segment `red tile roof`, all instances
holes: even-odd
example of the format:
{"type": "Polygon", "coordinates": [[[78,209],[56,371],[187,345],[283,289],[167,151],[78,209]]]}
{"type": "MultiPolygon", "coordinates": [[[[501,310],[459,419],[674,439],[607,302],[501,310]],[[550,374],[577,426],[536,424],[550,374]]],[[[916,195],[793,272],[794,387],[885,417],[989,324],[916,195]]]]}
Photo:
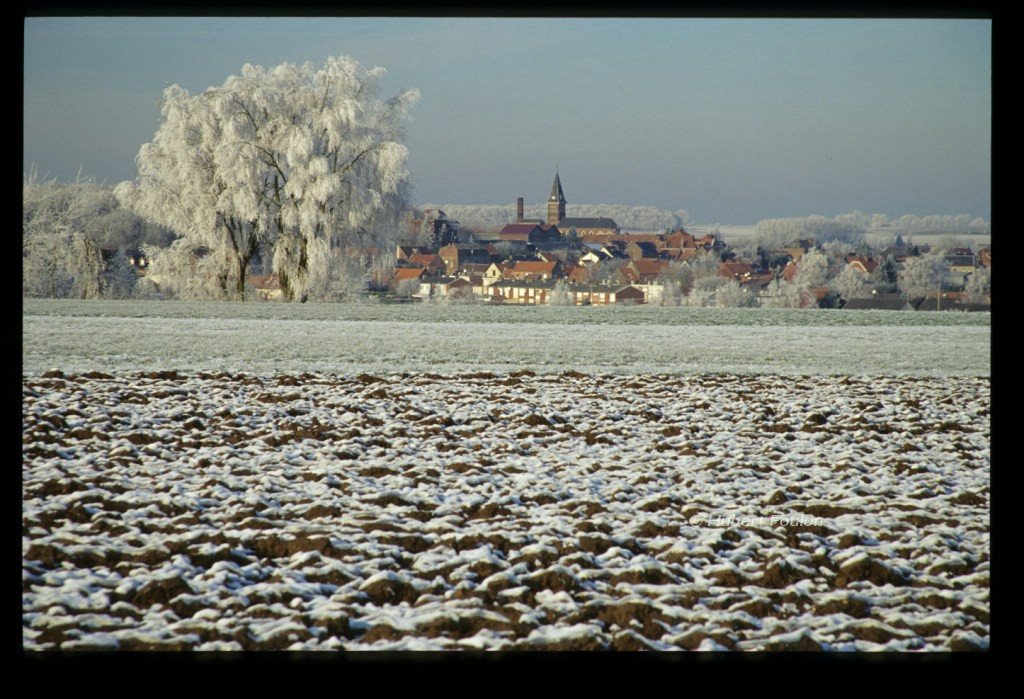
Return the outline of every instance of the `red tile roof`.
{"type": "Polygon", "coordinates": [[[796,275],[797,271],[797,265],[794,261],[790,261],[786,266],[783,271],[783,277],[787,282],[792,282],[796,275]]]}
{"type": "Polygon", "coordinates": [[[399,282],[409,279],[419,279],[423,274],[425,270],[422,268],[397,268],[393,278],[394,281],[399,282]]]}
{"type": "Polygon", "coordinates": [[[737,279],[748,277],[753,273],[753,269],[751,265],[747,263],[735,262],[722,262],[719,268],[719,276],[730,277],[737,279]]]}
{"type": "Polygon", "coordinates": [[[515,263],[512,271],[516,274],[522,273],[531,274],[552,274],[558,261],[519,261],[515,263]]]}
{"type": "Polygon", "coordinates": [[[853,255],[847,257],[848,264],[852,264],[856,263],[861,270],[871,274],[878,267],[879,263],[878,261],[872,258],[860,256],[851,256],[853,255]]]}
{"type": "Polygon", "coordinates": [[[413,264],[422,267],[427,267],[431,265],[439,266],[439,265],[443,267],[444,263],[442,259],[436,254],[415,253],[408,257],[408,261],[413,264]]]}

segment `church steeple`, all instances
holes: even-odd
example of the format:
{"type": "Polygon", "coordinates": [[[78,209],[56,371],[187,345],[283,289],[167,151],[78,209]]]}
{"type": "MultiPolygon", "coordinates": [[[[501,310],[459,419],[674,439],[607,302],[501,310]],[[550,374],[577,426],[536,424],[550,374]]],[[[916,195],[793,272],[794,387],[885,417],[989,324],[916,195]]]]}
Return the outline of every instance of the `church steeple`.
{"type": "Polygon", "coordinates": [[[557,225],[565,216],[565,211],[566,201],[563,192],[558,174],[556,169],[556,173],[547,204],[547,223],[550,225],[557,225]]]}

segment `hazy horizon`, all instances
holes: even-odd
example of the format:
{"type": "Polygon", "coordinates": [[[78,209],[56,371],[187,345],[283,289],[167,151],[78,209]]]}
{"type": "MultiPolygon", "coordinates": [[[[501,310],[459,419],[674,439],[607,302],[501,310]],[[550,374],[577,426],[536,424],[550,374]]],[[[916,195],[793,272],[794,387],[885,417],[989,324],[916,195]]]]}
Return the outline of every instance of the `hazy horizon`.
{"type": "Polygon", "coordinates": [[[991,215],[991,20],[576,19],[256,18],[26,18],[24,76],[24,167],[61,180],[73,180],[78,171],[110,184],[135,177],[134,157],[160,125],[158,102],[165,86],[175,83],[194,93],[219,84],[247,63],[271,66],[285,61],[322,63],[328,55],[349,55],[365,65],[387,68],[383,97],[413,86],[423,93],[406,133],[415,203],[509,204],[522,195],[527,205],[544,202],[557,166],[569,204],[617,204],[687,211],[692,221],[748,225],[765,218],[848,213],[991,215]]]}

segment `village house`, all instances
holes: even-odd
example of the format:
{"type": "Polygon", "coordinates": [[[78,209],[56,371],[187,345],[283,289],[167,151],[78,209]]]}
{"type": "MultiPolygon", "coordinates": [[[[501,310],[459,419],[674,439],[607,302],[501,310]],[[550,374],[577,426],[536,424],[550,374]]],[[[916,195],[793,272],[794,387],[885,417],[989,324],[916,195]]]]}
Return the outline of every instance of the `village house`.
{"type": "Polygon", "coordinates": [[[667,260],[641,258],[632,260],[618,270],[618,274],[626,284],[650,284],[656,281],[669,270],[669,264],[667,260]]]}
{"type": "Polygon", "coordinates": [[[584,284],[570,287],[570,292],[574,295],[575,305],[604,305],[627,304],[641,304],[645,302],[645,296],[643,291],[635,286],[625,285],[614,285],[584,284]]]}
{"type": "Polygon", "coordinates": [[[682,230],[669,233],[664,239],[664,246],[666,249],[681,250],[685,249],[698,250],[697,240],[693,235],[682,230]]]}
{"type": "Polygon", "coordinates": [[[642,259],[659,259],[659,254],[658,248],[655,243],[648,241],[640,241],[632,240],[626,246],[625,251],[627,256],[634,261],[642,259]]]}
{"type": "Polygon", "coordinates": [[[737,262],[721,262],[718,271],[718,276],[742,282],[750,279],[753,275],[753,267],[749,263],[737,262]]]}
{"type": "MultiPolygon", "coordinates": [[[[944,256],[943,260],[949,271],[947,278],[947,282],[956,286],[963,286],[968,276],[976,270],[976,259],[973,253],[968,249],[966,254],[948,254],[944,256]]],[[[953,252],[964,252],[962,250],[953,252]]]]}
{"type": "Polygon", "coordinates": [[[557,226],[542,224],[508,224],[499,231],[499,240],[504,241],[526,243],[560,242],[563,238],[557,226]]]}
{"type": "Polygon", "coordinates": [[[665,248],[660,251],[661,258],[678,261],[687,261],[691,259],[701,252],[701,249],[697,248],[665,248]]]}
{"type": "Polygon", "coordinates": [[[739,282],[740,288],[746,291],[759,301],[764,294],[769,284],[773,281],[773,276],[769,273],[764,274],[755,274],[739,282]]]}
{"type": "Polygon", "coordinates": [[[395,269],[394,273],[390,280],[389,285],[392,289],[396,289],[404,282],[411,279],[419,282],[425,278],[425,272],[424,268],[400,267],[395,269]]]}
{"type": "Polygon", "coordinates": [[[881,294],[868,297],[848,299],[843,307],[846,310],[894,310],[911,311],[915,310],[914,304],[906,298],[896,294],[881,294]]]}
{"type": "Polygon", "coordinates": [[[571,284],[579,284],[588,282],[590,279],[590,270],[588,265],[579,264],[565,270],[566,278],[571,284]]]}
{"type": "Polygon", "coordinates": [[[852,267],[864,275],[870,275],[876,270],[880,263],[872,257],[868,257],[853,255],[848,255],[845,259],[848,266],[852,267]]]}
{"type": "Polygon", "coordinates": [[[561,275],[561,264],[557,261],[541,261],[517,261],[508,273],[508,278],[515,280],[534,280],[538,281],[549,280],[561,275]]]}
{"type": "Polygon", "coordinates": [[[554,280],[535,281],[515,280],[502,280],[488,286],[486,290],[487,297],[492,301],[515,304],[534,305],[542,305],[549,302],[552,292],[558,282],[554,280]]]}
{"type": "Polygon", "coordinates": [[[396,261],[400,262],[408,260],[412,255],[423,252],[421,248],[407,245],[398,245],[396,252],[396,261]]]}
{"type": "Polygon", "coordinates": [[[483,277],[492,263],[483,264],[467,263],[461,266],[460,274],[483,277]]]}
{"type": "Polygon", "coordinates": [[[513,265],[503,263],[492,263],[488,266],[483,275],[483,282],[486,287],[496,282],[506,279],[507,272],[513,265]]]}
{"type": "Polygon", "coordinates": [[[580,264],[585,265],[595,264],[606,260],[611,259],[608,255],[602,252],[600,248],[594,249],[588,245],[589,250],[580,256],[579,261],[580,264]]]}
{"type": "Polygon", "coordinates": [[[474,243],[448,244],[439,249],[438,254],[445,264],[445,272],[449,275],[453,275],[468,264],[490,264],[493,260],[493,256],[486,246],[474,243]]]}
{"type": "Polygon", "coordinates": [[[415,253],[406,258],[406,262],[412,267],[416,267],[424,269],[428,275],[437,275],[445,273],[446,269],[446,265],[439,255],[435,254],[415,253]]]}
{"type": "Polygon", "coordinates": [[[428,280],[421,278],[420,288],[417,296],[422,299],[447,297],[457,292],[461,294],[466,298],[470,298],[472,294],[472,284],[468,279],[455,277],[442,277],[428,280]]]}
{"type": "Polygon", "coordinates": [[[794,262],[798,262],[802,256],[812,248],[814,241],[811,239],[800,239],[790,243],[783,248],[782,249],[783,252],[791,257],[794,262]]]}

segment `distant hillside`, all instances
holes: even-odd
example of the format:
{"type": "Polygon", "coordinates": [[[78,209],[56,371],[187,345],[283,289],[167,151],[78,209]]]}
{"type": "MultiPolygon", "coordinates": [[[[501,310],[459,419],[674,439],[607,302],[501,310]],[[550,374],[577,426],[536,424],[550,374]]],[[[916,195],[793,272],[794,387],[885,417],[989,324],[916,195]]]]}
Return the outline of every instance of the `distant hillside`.
{"type": "MultiPolygon", "coordinates": [[[[685,224],[688,212],[681,209],[674,212],[647,206],[610,205],[606,204],[579,204],[566,206],[566,216],[571,217],[607,217],[613,219],[622,229],[649,230],[663,231],[668,228],[675,229],[685,224]]],[[[419,209],[442,209],[450,219],[454,219],[463,224],[496,226],[515,222],[515,209],[513,205],[497,205],[423,204],[419,209]]],[[[542,205],[524,207],[525,218],[540,219],[546,218],[546,207],[542,205]]]]}

